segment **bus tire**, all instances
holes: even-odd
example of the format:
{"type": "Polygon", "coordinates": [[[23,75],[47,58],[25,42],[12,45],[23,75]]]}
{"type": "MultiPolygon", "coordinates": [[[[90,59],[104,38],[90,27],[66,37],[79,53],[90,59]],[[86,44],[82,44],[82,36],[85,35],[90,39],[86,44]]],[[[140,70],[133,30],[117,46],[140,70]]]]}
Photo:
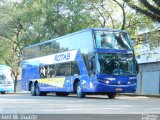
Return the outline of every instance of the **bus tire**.
{"type": "Polygon", "coordinates": [[[80,82],[81,81],[79,81],[76,86],[76,91],[77,97],[81,98],[85,98],[85,95],[83,91],[82,92],[82,88],[80,82]]]}
{"type": "Polygon", "coordinates": [[[1,94],[5,94],[5,91],[2,91],[1,94]]]}
{"type": "Polygon", "coordinates": [[[64,92],[56,92],[56,96],[68,96],[69,94],[70,93],[64,92]]]}
{"type": "Polygon", "coordinates": [[[40,91],[39,86],[38,82],[37,84],[36,82],[35,92],[36,90],[36,96],[44,96],[45,95],[44,92],[40,91]]]}
{"type": "Polygon", "coordinates": [[[32,96],[36,96],[35,86],[32,82],[31,89],[31,94],[32,96]]]}
{"type": "Polygon", "coordinates": [[[114,99],[116,97],[116,93],[114,92],[109,92],[111,93],[107,93],[109,99],[114,99]]]}
{"type": "Polygon", "coordinates": [[[46,96],[47,94],[47,92],[41,92],[41,96],[46,96]]]}

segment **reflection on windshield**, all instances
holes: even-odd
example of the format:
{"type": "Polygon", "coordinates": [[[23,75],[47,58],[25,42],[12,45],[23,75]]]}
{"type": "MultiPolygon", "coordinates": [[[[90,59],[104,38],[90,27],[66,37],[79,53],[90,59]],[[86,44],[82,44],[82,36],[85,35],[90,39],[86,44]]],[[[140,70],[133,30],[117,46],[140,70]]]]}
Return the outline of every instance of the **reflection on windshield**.
{"type": "Polygon", "coordinates": [[[134,60],[133,59],[133,54],[117,54],[113,53],[115,54],[111,53],[113,54],[99,54],[98,57],[99,64],[98,66],[99,70],[98,71],[103,74],[107,74],[120,75],[118,74],[123,75],[129,75],[136,74],[135,64],[136,64],[134,60]]]}
{"type": "Polygon", "coordinates": [[[102,31],[95,31],[95,37],[97,49],[98,48],[114,49],[129,50],[133,49],[132,48],[131,43],[130,45],[130,40],[128,34],[124,32],[118,32],[102,31]]]}

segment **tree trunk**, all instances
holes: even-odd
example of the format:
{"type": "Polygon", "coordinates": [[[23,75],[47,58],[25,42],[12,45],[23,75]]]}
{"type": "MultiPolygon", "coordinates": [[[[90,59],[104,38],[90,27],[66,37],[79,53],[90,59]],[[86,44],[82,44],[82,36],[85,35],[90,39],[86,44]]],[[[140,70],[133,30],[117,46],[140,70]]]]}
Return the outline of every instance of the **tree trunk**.
{"type": "Polygon", "coordinates": [[[17,75],[15,75],[14,88],[14,93],[18,92],[16,91],[17,85],[17,75]]]}

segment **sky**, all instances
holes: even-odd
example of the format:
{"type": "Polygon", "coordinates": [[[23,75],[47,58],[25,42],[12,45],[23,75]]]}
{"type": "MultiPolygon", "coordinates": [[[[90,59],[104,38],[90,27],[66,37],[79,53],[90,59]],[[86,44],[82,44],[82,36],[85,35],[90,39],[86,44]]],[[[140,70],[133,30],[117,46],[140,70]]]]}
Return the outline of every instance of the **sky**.
{"type": "Polygon", "coordinates": [[[22,0],[7,0],[10,2],[20,2],[22,0]]]}

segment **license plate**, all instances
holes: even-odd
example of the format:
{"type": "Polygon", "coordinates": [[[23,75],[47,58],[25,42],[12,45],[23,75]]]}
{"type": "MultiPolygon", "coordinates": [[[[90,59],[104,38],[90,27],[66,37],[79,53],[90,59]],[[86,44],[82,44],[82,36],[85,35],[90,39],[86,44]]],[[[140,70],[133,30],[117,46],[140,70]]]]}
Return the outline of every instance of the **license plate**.
{"type": "Polygon", "coordinates": [[[116,91],[122,91],[122,88],[116,88],[116,91]]]}

